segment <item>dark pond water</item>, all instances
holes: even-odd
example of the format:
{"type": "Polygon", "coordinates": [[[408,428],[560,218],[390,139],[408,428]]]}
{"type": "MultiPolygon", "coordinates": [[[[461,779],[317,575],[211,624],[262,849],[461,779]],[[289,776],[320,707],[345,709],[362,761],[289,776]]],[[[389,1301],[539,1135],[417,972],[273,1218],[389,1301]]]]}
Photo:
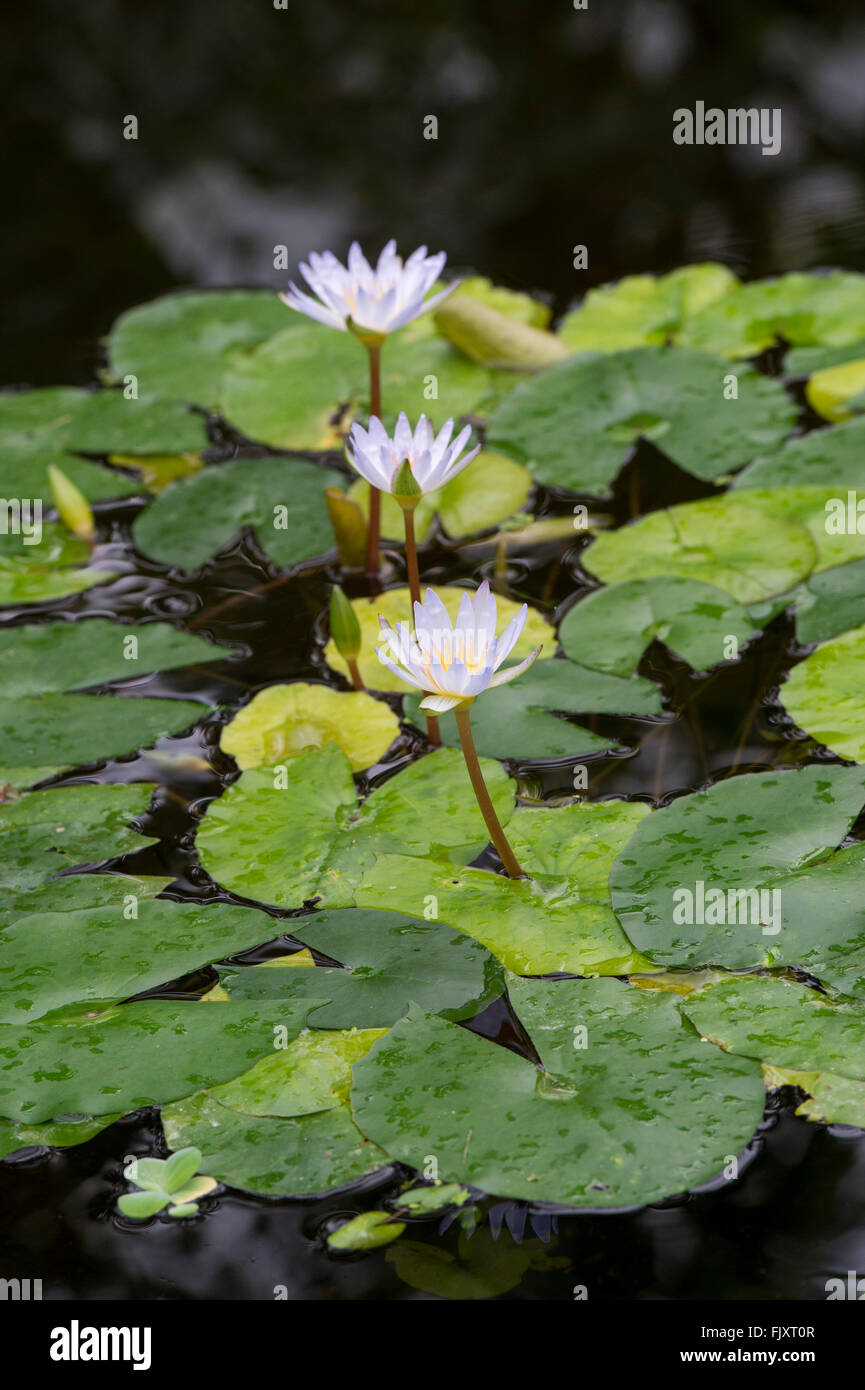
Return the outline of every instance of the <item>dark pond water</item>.
{"type": "MultiPolygon", "coordinates": [[[[827,1277],[865,1263],[865,1141],[859,1132],[807,1123],[793,1115],[800,1095],[788,1089],[771,1097],[762,1126],[743,1157],[741,1177],[649,1208],[588,1215],[487,1198],[481,1203],[500,1252],[531,1239],[538,1257],[503,1298],[571,1300],[578,1284],[600,1299],[823,1299],[827,1277]]],[[[203,1203],[200,1217],[180,1224],[161,1220],[133,1229],[113,1212],[126,1155],[158,1151],[162,1138],[157,1110],[129,1116],[87,1144],[71,1150],[29,1151],[0,1167],[0,1222],[5,1266],[42,1281],[49,1297],[209,1299],[316,1299],[390,1299],[430,1297],[403,1284],[383,1251],[351,1257],[328,1255],[324,1239],[337,1218],[380,1205],[405,1175],[398,1167],[323,1199],[262,1199],[231,1192],[203,1203]]],[[[323,614],[335,572],[323,564],[280,576],[257,552],[243,535],[195,576],[178,575],[134,554],[128,531],[139,502],[100,507],[100,553],[121,576],[110,584],[38,609],[42,621],[97,615],[128,621],[169,620],[221,643],[244,643],[246,656],[212,663],[134,682],[134,694],[195,695],[221,707],[185,735],[165,740],[158,747],[210,759],[212,769],[156,770],[146,753],[79,771],[71,780],[123,782],[156,776],[162,783],[145,829],[160,842],[113,863],[118,868],[173,876],[171,896],[232,899],[200,869],[193,847],[194,830],[209,801],[237,775],[233,762],[218,749],[220,724],[257,689],[280,679],[339,681],[323,663],[323,614]]],[[[584,718],[622,747],[587,759],[590,797],[635,797],[657,805],[708,782],[762,767],[815,761],[829,756],[795,730],[775,698],[783,675],[803,655],[783,614],[735,661],[708,675],[696,675],[656,643],[647,651],[639,671],[661,685],[667,710],[661,719],[584,718]]],[[[592,584],[580,568],[581,543],[550,545],[513,561],[507,575],[508,592],[559,616],[592,584]]],[[[614,521],[713,490],[681,473],[650,445],[638,444],[606,509],[614,521]]],[[[523,799],[533,801],[572,795],[572,759],[510,765],[523,799]]],[[[491,557],[438,546],[425,551],[424,574],[434,582],[476,581],[492,571],[491,557]]],[[[504,1000],[466,1025],[519,1051],[523,1037],[504,1000]]],[[[358,779],[362,789],[377,783],[426,750],[423,737],[406,732],[384,763],[358,779]]],[[[456,1252],[459,1228],[435,1218],[411,1223],[410,1237],[456,1252]]],[[[257,960],[291,945],[291,913],[274,911],[274,942],[243,957],[257,960]]],[[[216,975],[207,969],[154,992],[192,997],[209,988],[216,975]]],[[[255,449],[214,431],[214,463],[255,449]]],[[[569,513],[574,502],[546,493],[536,499],[537,514],[569,513]]],[[[8,609],[3,622],[33,621],[33,612],[8,609]]],[[[391,582],[400,583],[400,556],[393,553],[391,582]]]]}

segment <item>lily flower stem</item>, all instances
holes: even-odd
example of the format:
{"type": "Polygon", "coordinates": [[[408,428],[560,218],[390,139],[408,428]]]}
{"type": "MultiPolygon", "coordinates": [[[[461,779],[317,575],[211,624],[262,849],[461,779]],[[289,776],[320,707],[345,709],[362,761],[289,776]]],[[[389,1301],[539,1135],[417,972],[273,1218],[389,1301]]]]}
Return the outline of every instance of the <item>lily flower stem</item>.
{"type": "MultiPolygon", "coordinates": [[[[380,569],[380,560],[379,549],[381,494],[378,488],[370,485],[369,502],[369,516],[367,546],[367,577],[371,582],[377,580],[380,569]]],[[[381,418],[381,380],[380,367],[381,345],[368,345],[369,375],[370,415],[381,418]]]]}
{"type": "Polygon", "coordinates": [[[356,659],[348,658],[347,665],[355,691],[364,691],[365,687],[356,659]]]}
{"type": "Polygon", "coordinates": [[[472,786],[492,841],[510,878],[523,878],[524,874],[510,846],[494,808],[482,773],[474,743],[470,722],[470,704],[463,702],[455,707],[454,711],[462,749],[472,786]]]}
{"type": "MultiPolygon", "coordinates": [[[[405,532],[405,544],[407,572],[412,610],[411,629],[414,633],[414,602],[420,602],[420,585],[413,509],[405,506],[403,513],[405,532]]],[[[435,747],[441,746],[441,736],[438,718],[434,715],[426,715],[427,730],[429,742],[435,747]]]]}

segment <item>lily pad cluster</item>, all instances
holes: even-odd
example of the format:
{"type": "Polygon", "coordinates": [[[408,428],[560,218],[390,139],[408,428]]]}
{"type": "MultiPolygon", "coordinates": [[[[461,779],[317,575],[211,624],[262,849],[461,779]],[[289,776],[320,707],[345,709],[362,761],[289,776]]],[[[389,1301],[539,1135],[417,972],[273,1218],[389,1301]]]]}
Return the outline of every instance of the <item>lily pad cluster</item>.
{"type": "MultiPolygon", "coordinates": [[[[419,704],[374,657],[379,620],[406,617],[407,590],[351,599],[361,634],[358,690],[333,641],[318,643],[314,676],[265,684],[221,715],[221,754],[237,768],[195,820],[195,853],[214,894],[183,901],[165,879],[137,872],[134,851],[147,845],[152,784],[108,785],[88,780],[89,764],[133,753],[212,714],[206,703],[147,695],[151,674],[231,661],[237,652],[158,621],[127,628],[100,615],[59,622],[50,608],[0,630],[0,1153],[86,1142],[125,1114],[159,1106],[166,1149],[136,1160],[117,1206],[127,1218],[192,1217],[219,1183],[266,1196],[320,1194],[403,1164],[422,1174],[433,1158],[442,1192],[349,1222],[329,1238],[334,1251],[394,1246],[388,1256],[417,1287],[478,1288],[467,1246],[447,1269],[402,1230],[414,1213],[478,1193],[587,1209],[633,1206],[713,1183],[758,1129],[767,1086],[798,1085],[808,1119],[865,1126],[865,852],[856,826],[864,804],[865,544],[854,494],[862,483],[865,279],[850,274],[792,275],[744,286],[720,266],[699,266],[595,290],[551,332],[543,305],[480,280],[466,283],[443,312],[394,332],[381,353],[387,415],[469,418],[486,446],[464,472],[417,507],[418,540],[454,547],[495,527],[528,524],[528,505],[570,511],[579,497],[606,498],[641,439],[713,495],[648,512],[567,552],[576,590],[558,612],[533,604],[512,660],[544,650],[520,681],[488,691],[474,713],[475,735],[493,805],[527,877],[512,880],[489,870],[487,831],[465,775],[454,716],[440,716],[442,747],[429,748],[419,704]],[[517,777],[528,765],[621,754],[621,742],[591,728],[595,716],[622,716],[641,733],[676,716],[645,663],[653,643],[697,673],[733,662],[785,610],[797,641],[778,695],[778,739],[823,745],[809,767],[741,773],[651,808],[646,797],[530,804],[517,777]],[[508,1016],[516,1049],[492,1040],[477,1019],[490,1008],[508,1016]],[[826,423],[813,429],[790,383],[807,378],[806,399],[826,423]],[[759,355],[787,350],[780,376],[759,355]]],[[[0,396],[0,473],[8,496],[44,497],[48,464],[60,466],[92,502],[139,497],[132,538],[139,553],[175,572],[199,569],[244,534],[274,567],[336,566],[326,489],[365,509],[365,486],[351,482],[340,452],[350,424],[370,412],[363,358],[351,338],[294,316],[263,290],[171,295],[123,315],[109,335],[107,381],[98,391],[58,388],[0,396]]],[[[0,536],[0,600],[47,602],[107,580],[106,560],[49,518],[36,545],[20,534],[0,536]]],[[[466,590],[455,583],[437,589],[452,619],[466,590]]],[[[382,536],[402,534],[385,502],[382,536]]],[[[520,604],[500,596],[501,618],[512,619],[520,604]]]]}

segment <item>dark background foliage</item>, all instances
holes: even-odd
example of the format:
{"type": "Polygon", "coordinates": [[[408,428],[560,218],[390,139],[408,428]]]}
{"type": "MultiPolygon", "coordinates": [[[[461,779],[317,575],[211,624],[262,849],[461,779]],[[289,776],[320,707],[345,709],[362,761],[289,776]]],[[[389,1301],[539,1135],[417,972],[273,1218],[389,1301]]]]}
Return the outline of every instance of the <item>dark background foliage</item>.
{"type": "Polygon", "coordinates": [[[40,0],[8,10],[2,74],[7,118],[6,214],[1,240],[6,330],[0,381],[39,383],[90,377],[97,340],[120,310],[177,285],[284,285],[287,275],[273,269],[273,245],[287,244],[291,265],[310,248],[329,246],[341,254],[355,234],[374,251],[391,234],[408,250],[421,241],[448,251],[452,267],[478,269],[514,286],[549,291],[560,308],[595,284],[639,270],[662,271],[686,260],[716,257],[749,276],[822,263],[864,268],[865,12],[856,2],[797,0],[589,0],[585,11],[566,0],[291,0],[278,11],[271,0],[79,0],[40,0]],[[672,143],[672,112],[697,100],[721,106],[781,106],[783,151],[772,159],[754,148],[679,148],[672,143]],[[573,270],[572,246],[588,245],[589,271],[573,270]],[[423,139],[423,119],[438,116],[439,140],[423,139]],[[123,117],[139,120],[138,141],[123,139],[123,117]]]}

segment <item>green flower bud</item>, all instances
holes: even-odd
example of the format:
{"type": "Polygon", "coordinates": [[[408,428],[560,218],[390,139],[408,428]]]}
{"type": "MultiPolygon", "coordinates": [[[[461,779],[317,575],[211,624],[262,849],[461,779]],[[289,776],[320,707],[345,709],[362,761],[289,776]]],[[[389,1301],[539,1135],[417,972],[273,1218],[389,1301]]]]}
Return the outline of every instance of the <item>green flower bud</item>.
{"type": "Polygon", "coordinates": [[[330,632],[339,653],[347,661],[355,661],[361,650],[361,631],[359,621],[351,604],[340,586],[334,585],[331,591],[329,610],[330,632]]]}
{"type": "Polygon", "coordinates": [[[71,532],[81,539],[92,543],[95,531],[93,512],[86,498],[70,479],[55,465],[49,465],[48,474],[53,500],[62,521],[71,532]]]}

